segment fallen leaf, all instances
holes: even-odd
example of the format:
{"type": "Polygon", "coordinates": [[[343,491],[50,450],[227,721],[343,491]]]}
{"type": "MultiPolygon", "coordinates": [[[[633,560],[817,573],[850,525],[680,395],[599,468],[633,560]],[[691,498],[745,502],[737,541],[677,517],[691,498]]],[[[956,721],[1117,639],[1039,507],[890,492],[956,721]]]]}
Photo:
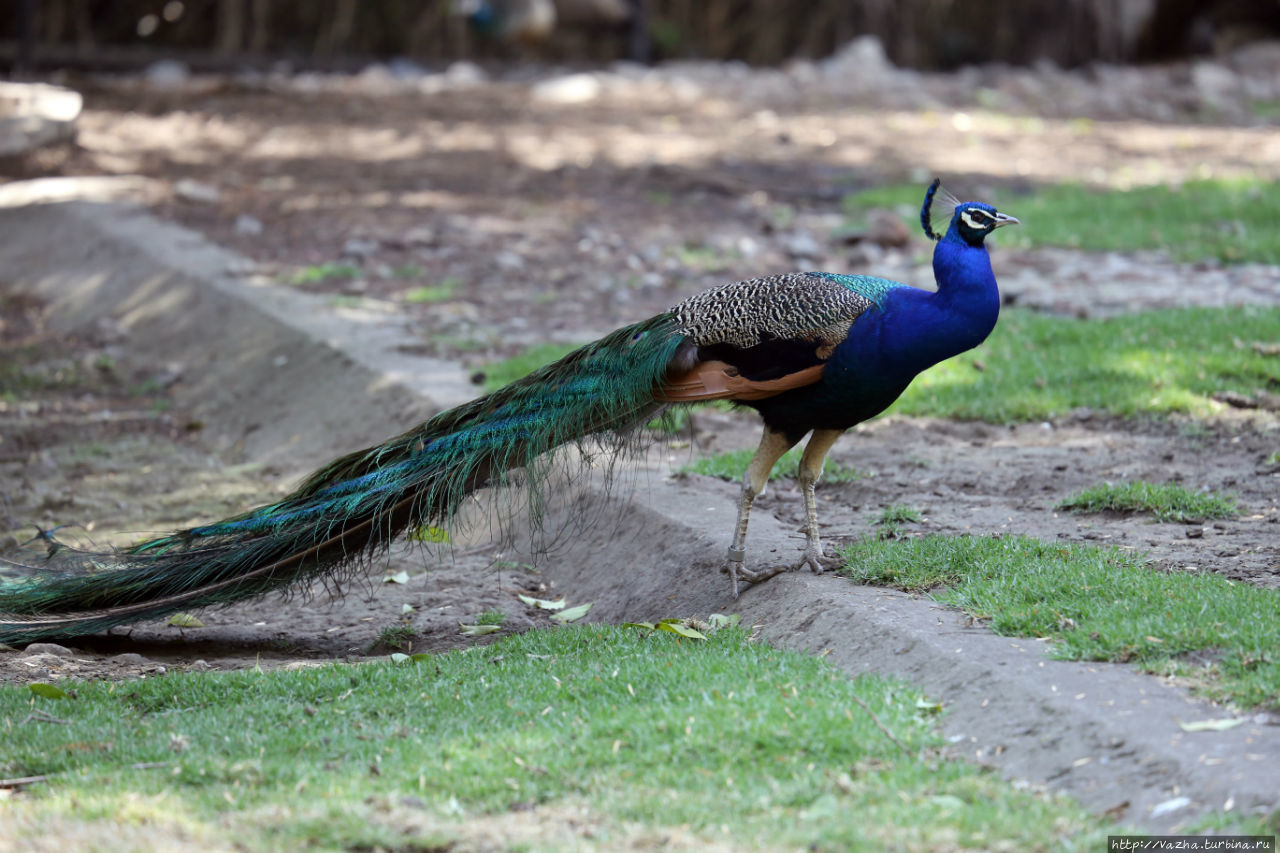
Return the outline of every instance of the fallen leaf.
{"type": "Polygon", "coordinates": [[[500,631],[501,627],[497,625],[487,624],[464,624],[460,622],[460,633],[466,636],[478,636],[490,634],[500,631]]]}
{"type": "Polygon", "coordinates": [[[189,613],[184,612],[174,614],[167,620],[166,624],[170,626],[181,628],[201,628],[205,627],[204,623],[196,617],[189,613]]]}
{"type": "Polygon", "coordinates": [[[1245,722],[1245,718],[1220,718],[1214,719],[1188,722],[1178,721],[1179,727],[1184,731],[1190,732],[1203,731],[1225,731],[1240,725],[1245,722]]]}
{"type": "Polygon", "coordinates": [[[383,582],[388,583],[406,584],[409,580],[408,572],[403,570],[392,575],[388,575],[384,577],[383,582]]]}
{"type": "Polygon", "coordinates": [[[668,631],[686,637],[696,639],[707,639],[704,634],[675,620],[664,620],[657,625],[657,630],[668,631]]]}
{"type": "Polygon", "coordinates": [[[551,620],[561,623],[565,623],[577,620],[584,616],[593,607],[593,602],[564,610],[551,616],[551,620]]]}
{"type": "Polygon", "coordinates": [[[518,598],[526,605],[541,609],[550,610],[562,610],[566,605],[566,601],[563,597],[555,601],[531,597],[522,594],[518,594],[518,598]]]}
{"type": "Polygon", "coordinates": [[[51,684],[38,682],[29,684],[28,687],[31,692],[40,697],[55,700],[61,700],[67,698],[67,694],[60,688],[51,684]]]}
{"type": "Polygon", "coordinates": [[[407,537],[408,541],[414,541],[432,543],[446,543],[450,542],[450,536],[447,530],[434,526],[427,526],[423,525],[416,528],[409,533],[407,537]]]}

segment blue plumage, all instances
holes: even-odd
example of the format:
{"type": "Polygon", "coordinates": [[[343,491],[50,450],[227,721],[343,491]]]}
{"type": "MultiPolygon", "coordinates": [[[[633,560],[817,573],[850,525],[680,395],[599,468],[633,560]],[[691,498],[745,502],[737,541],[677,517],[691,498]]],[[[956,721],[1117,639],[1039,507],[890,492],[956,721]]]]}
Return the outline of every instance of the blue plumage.
{"type": "Polygon", "coordinates": [[[788,567],[744,570],[745,540],[751,503],[762,493],[773,465],[787,449],[809,435],[798,473],[806,510],[806,547],[797,567],[824,568],[813,489],[831,445],[844,430],[885,410],[921,370],[980,343],[996,324],[999,292],[983,241],[996,228],[1017,222],[986,204],[958,202],[935,181],[926,194],[921,220],[926,234],[939,239],[932,259],[938,291],[924,291],[880,278],[829,273],[795,273],[745,281],[710,289],[643,323],[625,327],[488,396],[446,412],[378,446],[346,455],[313,474],[285,499],[232,518],[173,533],[116,553],[81,553],[47,537],[50,554],[33,578],[0,586],[0,643],[73,636],[194,607],[231,602],[361,565],[408,528],[449,525],[464,499],[482,486],[503,484],[507,471],[523,467],[536,504],[544,455],[561,445],[599,436],[626,436],[665,406],[725,398],[760,411],[765,427],[759,450],[747,470],[727,566],[737,595],[739,577],[756,583],[788,567]],[[933,224],[946,220],[947,228],[939,238],[933,224]]]}

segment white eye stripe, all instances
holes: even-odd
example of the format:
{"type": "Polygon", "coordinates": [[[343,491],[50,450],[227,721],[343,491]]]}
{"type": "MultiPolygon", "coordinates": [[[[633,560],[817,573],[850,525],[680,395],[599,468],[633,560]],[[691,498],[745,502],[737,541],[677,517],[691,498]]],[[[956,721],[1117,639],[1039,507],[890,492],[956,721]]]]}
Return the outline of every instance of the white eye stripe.
{"type": "Polygon", "coordinates": [[[967,210],[961,212],[960,217],[963,222],[971,228],[981,230],[990,226],[994,221],[994,217],[984,211],[976,210],[967,210]],[[975,221],[980,218],[983,221],[975,221]]]}

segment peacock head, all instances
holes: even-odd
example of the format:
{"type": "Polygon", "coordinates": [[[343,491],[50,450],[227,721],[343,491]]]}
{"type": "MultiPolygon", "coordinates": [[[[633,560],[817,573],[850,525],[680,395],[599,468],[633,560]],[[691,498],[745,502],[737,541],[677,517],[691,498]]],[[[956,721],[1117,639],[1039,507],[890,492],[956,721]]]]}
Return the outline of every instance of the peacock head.
{"type": "Polygon", "coordinates": [[[991,205],[979,202],[962,202],[940,185],[940,179],[935,179],[926,192],[921,212],[921,222],[926,235],[933,240],[952,238],[976,247],[982,246],[985,238],[996,229],[1008,225],[1019,224],[1019,219],[999,212],[991,205]],[[944,233],[938,233],[933,226],[934,222],[949,222],[944,233]]]}

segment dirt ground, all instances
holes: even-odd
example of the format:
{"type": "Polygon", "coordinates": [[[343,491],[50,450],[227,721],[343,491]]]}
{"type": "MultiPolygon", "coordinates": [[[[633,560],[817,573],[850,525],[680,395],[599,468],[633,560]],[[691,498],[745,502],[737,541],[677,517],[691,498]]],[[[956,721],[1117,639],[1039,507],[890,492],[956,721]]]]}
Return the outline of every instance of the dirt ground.
{"type": "MultiPolygon", "coordinates": [[[[973,193],[1075,176],[1110,185],[1132,178],[1280,172],[1274,127],[1176,106],[1163,120],[1117,120],[1107,103],[1081,101],[1080,116],[1011,116],[954,100],[950,83],[923,80],[934,105],[906,112],[858,95],[790,103],[775,96],[729,98],[711,85],[686,97],[662,98],[647,90],[579,103],[540,99],[533,84],[493,84],[437,94],[205,84],[176,92],[111,81],[83,81],[87,96],[78,146],[24,162],[23,175],[140,174],[153,180],[152,209],[250,257],[258,274],[327,294],[335,311],[352,305],[413,318],[424,353],[455,359],[472,369],[536,342],[582,340],[653,313],[708,285],[796,267],[880,274],[928,285],[928,243],[877,220],[845,223],[841,194],[863,186],[939,173],[973,193]],[[333,274],[302,279],[325,263],[333,274]]],[[[1280,464],[1280,423],[1274,414],[1225,412],[1213,422],[1124,423],[1080,412],[1037,423],[1003,426],[890,416],[857,428],[831,456],[875,476],[818,488],[825,536],[836,543],[867,533],[879,508],[899,502],[924,510],[919,532],[1007,532],[1113,544],[1151,554],[1153,570],[1209,572],[1265,587],[1280,588],[1280,464]],[[1145,517],[1075,516],[1052,509],[1067,494],[1099,482],[1134,478],[1177,482],[1238,495],[1241,517],[1221,523],[1155,524],[1145,517]]],[[[236,512],[286,492],[298,472],[213,453],[200,422],[175,403],[181,376],[129,359],[129,340],[108,323],[70,337],[50,331],[44,307],[4,292],[0,281],[0,378],[17,391],[0,404],[0,513],[0,547],[39,547],[36,524],[78,543],[115,543],[236,512]]],[[[130,678],[177,669],[297,666],[318,660],[456,647],[487,641],[462,635],[458,626],[494,609],[507,613],[504,632],[548,622],[514,595],[552,593],[543,574],[490,546],[437,555],[406,547],[335,599],[324,586],[200,614],[203,629],[152,624],[0,658],[0,682],[68,677],[130,678]],[[386,643],[397,626],[409,627],[412,639],[386,643]]],[[[1080,316],[1176,304],[1280,301],[1280,270],[1261,266],[1178,265],[1160,257],[996,249],[993,259],[1007,300],[1080,316]]],[[[695,415],[693,435],[654,441],[669,466],[701,453],[754,446],[758,428],[750,416],[709,411],[695,415]]],[[[783,479],[756,507],[794,529],[802,508],[794,483],[783,479]]],[[[721,555],[727,529],[708,531],[708,564],[721,555]]],[[[692,475],[680,487],[720,494],[724,488],[692,475]]]]}

